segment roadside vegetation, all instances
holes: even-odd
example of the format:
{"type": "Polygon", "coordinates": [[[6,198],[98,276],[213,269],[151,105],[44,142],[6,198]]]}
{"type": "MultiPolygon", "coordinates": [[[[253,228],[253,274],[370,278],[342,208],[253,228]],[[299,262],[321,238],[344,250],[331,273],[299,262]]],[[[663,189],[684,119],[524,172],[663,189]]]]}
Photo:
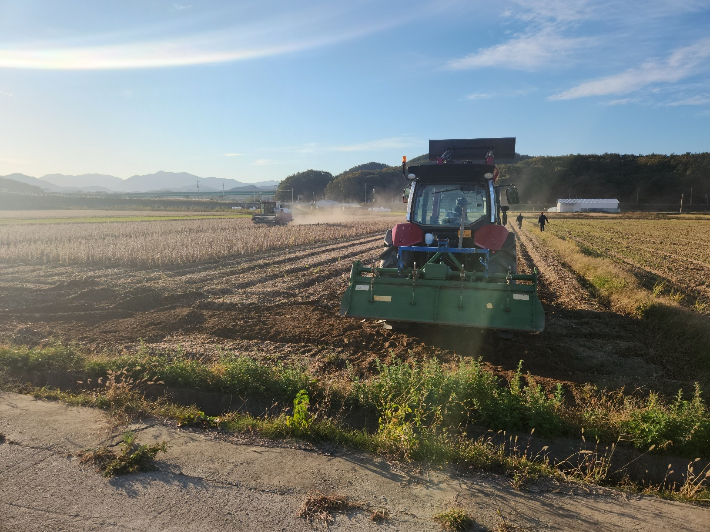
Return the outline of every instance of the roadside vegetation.
{"type": "Polygon", "coordinates": [[[441,526],[442,530],[454,532],[461,532],[470,529],[474,524],[473,520],[463,508],[451,508],[433,516],[433,520],[441,526]]]}
{"type": "MultiPolygon", "coordinates": [[[[314,377],[303,368],[265,364],[234,353],[224,353],[215,360],[194,360],[178,352],[152,352],[146,348],[134,355],[115,358],[85,355],[70,347],[35,349],[13,346],[0,347],[0,372],[4,373],[5,388],[27,392],[39,397],[105,409],[120,423],[132,418],[153,415],[177,420],[180,425],[259,434],[268,438],[298,437],[314,442],[329,441],[376,453],[393,459],[456,464],[464,468],[483,469],[507,474],[517,488],[543,475],[567,476],[605,484],[621,483],[624,472],[610,466],[614,447],[628,447],[644,453],[670,453],[691,458],[710,458],[710,413],[698,387],[690,398],[680,394],[671,401],[654,394],[643,397],[604,392],[588,387],[567,394],[560,385],[548,391],[521,369],[505,383],[474,361],[461,360],[458,364],[445,366],[435,360],[419,365],[396,362],[380,365],[370,378],[359,377],[351,370],[331,379],[314,377]],[[171,401],[171,391],[190,390],[230,395],[250,400],[266,400],[275,406],[269,415],[250,415],[247,400],[243,411],[205,413],[199,405],[178,405],[171,401]],[[524,434],[547,437],[562,436],[598,441],[598,451],[583,451],[573,459],[549,461],[546,451],[532,452],[524,434]],[[49,377],[69,383],[60,389],[36,385],[49,377]],[[481,436],[481,427],[493,431],[481,436]]],[[[692,499],[708,497],[706,470],[687,474],[687,482],[672,493],[692,499]]]]}
{"type": "Polygon", "coordinates": [[[106,447],[81,451],[78,455],[82,464],[92,463],[105,477],[112,477],[118,475],[124,475],[139,472],[145,472],[157,470],[154,457],[160,452],[167,453],[168,446],[166,442],[151,445],[137,444],[135,432],[128,431],[122,435],[121,449],[118,453],[106,447]]]}

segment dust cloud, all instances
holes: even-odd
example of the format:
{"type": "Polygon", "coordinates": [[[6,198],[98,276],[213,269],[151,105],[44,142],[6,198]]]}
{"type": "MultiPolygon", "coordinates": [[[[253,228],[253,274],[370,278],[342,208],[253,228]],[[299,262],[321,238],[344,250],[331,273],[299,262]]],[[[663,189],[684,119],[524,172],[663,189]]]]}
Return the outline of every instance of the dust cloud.
{"type": "Polygon", "coordinates": [[[293,225],[307,225],[323,223],[333,223],[356,222],[391,219],[393,224],[399,221],[404,221],[405,216],[404,212],[369,211],[356,208],[349,208],[336,207],[332,208],[292,208],[293,225]]]}

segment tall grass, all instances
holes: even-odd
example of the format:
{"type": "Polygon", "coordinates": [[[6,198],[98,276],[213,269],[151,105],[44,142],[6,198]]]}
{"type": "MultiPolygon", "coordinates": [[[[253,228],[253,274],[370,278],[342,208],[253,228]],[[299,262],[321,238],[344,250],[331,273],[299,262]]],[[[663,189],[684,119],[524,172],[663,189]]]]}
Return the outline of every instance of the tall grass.
{"type": "Polygon", "coordinates": [[[655,394],[642,398],[616,393],[604,393],[592,388],[577,391],[575,396],[565,397],[561,386],[548,391],[519,369],[508,382],[502,382],[477,362],[463,360],[449,368],[434,360],[421,364],[394,363],[379,365],[375,375],[363,380],[350,372],[348,378],[332,381],[316,379],[303,368],[264,364],[236,354],[227,353],[213,361],[192,360],[178,352],[152,354],[145,351],[135,355],[116,358],[83,355],[71,348],[62,347],[40,349],[6,346],[0,348],[0,370],[28,380],[34,372],[71,373],[80,383],[79,388],[95,394],[98,384],[121,374],[124,382],[160,381],[169,387],[234,394],[247,398],[257,398],[290,404],[303,389],[319,422],[330,420],[318,430],[327,432],[330,425],[339,423],[338,411],[356,409],[377,419],[376,439],[380,448],[405,457],[426,457],[441,447],[442,438],[463,437],[474,426],[494,430],[535,432],[543,436],[577,436],[583,433],[607,443],[616,443],[644,451],[652,447],[658,452],[668,451],[688,457],[710,457],[710,412],[698,386],[690,399],[679,395],[670,402],[655,394]]]}

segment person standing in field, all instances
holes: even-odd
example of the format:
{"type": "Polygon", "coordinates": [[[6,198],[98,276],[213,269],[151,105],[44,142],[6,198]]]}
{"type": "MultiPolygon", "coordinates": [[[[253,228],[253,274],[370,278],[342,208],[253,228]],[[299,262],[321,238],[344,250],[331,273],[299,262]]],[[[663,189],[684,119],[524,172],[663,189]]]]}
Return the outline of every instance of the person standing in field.
{"type": "Polygon", "coordinates": [[[540,232],[544,231],[545,227],[545,224],[549,222],[548,218],[546,216],[542,211],[538,219],[538,223],[540,227],[540,232]]]}
{"type": "Polygon", "coordinates": [[[518,217],[516,217],[516,220],[518,224],[519,229],[523,228],[522,227],[523,218],[522,213],[519,213],[518,217]]]}

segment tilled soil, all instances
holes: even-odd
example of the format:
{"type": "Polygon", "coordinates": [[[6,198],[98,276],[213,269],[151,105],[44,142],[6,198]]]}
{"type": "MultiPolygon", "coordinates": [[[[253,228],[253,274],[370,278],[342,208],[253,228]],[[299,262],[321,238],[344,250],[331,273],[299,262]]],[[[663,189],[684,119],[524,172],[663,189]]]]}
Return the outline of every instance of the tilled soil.
{"type": "Polygon", "coordinates": [[[541,273],[539,291],[546,313],[546,330],[539,335],[518,333],[511,339],[500,338],[498,332],[448,327],[414,327],[407,331],[386,330],[377,322],[343,318],[338,314],[340,298],[347,285],[352,261],[374,262],[381,251],[382,235],[367,236],[214,262],[147,270],[82,266],[36,266],[0,265],[0,340],[39,346],[55,341],[78,343],[91,352],[121,353],[135,351],[142,341],[151,348],[179,348],[189,356],[211,358],[222,350],[231,350],[264,360],[304,364],[315,373],[341,372],[348,363],[365,376],[376,368],[376,361],[441,359],[444,363],[463,357],[480,358],[491,369],[504,376],[515,370],[519,362],[542,382],[594,383],[607,387],[669,386],[676,391],[678,382],[672,368],[662,368],[651,363],[643,335],[633,321],[603,308],[555,256],[522,230],[518,242],[519,272],[531,271],[534,265],[541,273]]]}

